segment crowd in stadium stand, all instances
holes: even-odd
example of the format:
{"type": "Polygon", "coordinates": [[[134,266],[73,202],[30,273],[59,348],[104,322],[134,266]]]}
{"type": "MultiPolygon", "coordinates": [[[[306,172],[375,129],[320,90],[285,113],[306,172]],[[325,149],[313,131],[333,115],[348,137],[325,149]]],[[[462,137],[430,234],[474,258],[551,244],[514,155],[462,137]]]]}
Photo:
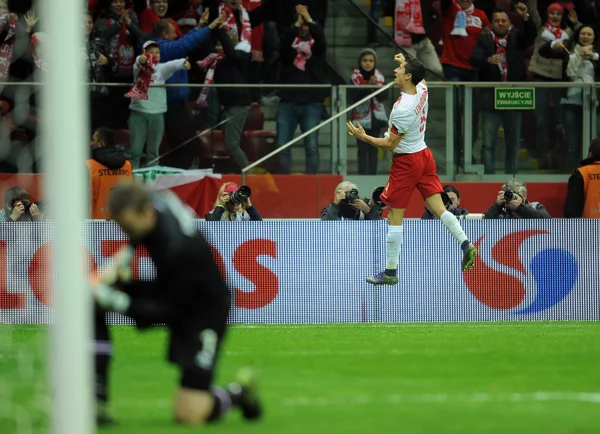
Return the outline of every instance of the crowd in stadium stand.
{"type": "MultiPolygon", "coordinates": [[[[185,169],[212,167],[217,157],[230,163],[224,171],[236,172],[291,139],[298,125],[305,132],[322,121],[327,90],[279,89],[254,90],[240,85],[251,83],[327,84],[329,80],[325,56],[327,45],[324,29],[328,0],[87,0],[87,13],[81,13],[88,41],[83,49],[88,67],[91,96],[91,127],[110,127],[117,133],[117,142],[128,145],[134,168],[157,164],[185,169]],[[260,104],[278,104],[277,131],[264,131],[260,104]],[[174,61],[180,62],[166,74],[159,74],[154,63],[167,64],[174,61]],[[182,85],[158,92],[146,85],[163,82],[182,85]],[[230,88],[185,87],[189,83],[238,85],[230,88]],[[128,88],[109,85],[114,83],[129,83],[128,88]]],[[[392,36],[398,46],[409,55],[418,57],[435,77],[452,81],[478,81],[597,82],[600,66],[595,33],[598,29],[600,5],[590,0],[545,1],[477,0],[371,0],[371,17],[375,22],[384,16],[394,17],[392,36]]],[[[584,89],[575,86],[568,88],[538,88],[536,92],[535,129],[535,151],[541,169],[576,169],[581,156],[584,89]],[[557,158],[556,141],[564,140],[563,155],[557,158]]],[[[46,65],[43,55],[45,35],[38,30],[38,18],[30,2],[0,1],[0,82],[40,80],[46,65]],[[19,38],[29,40],[28,44],[19,43],[19,38]]],[[[23,163],[22,148],[8,147],[0,164],[0,172],[38,171],[34,143],[37,119],[35,90],[25,93],[12,86],[3,86],[0,107],[12,130],[10,139],[29,145],[30,164],[23,163]]],[[[487,173],[494,173],[494,149],[499,127],[503,125],[507,151],[504,171],[514,174],[523,113],[518,111],[500,112],[494,109],[492,89],[482,89],[472,108],[480,118],[472,125],[477,138],[481,121],[482,159],[487,173]]],[[[383,84],[382,76],[375,68],[363,69],[362,59],[376,60],[376,50],[365,50],[350,81],[356,84],[383,84]]],[[[319,156],[316,135],[305,139],[306,173],[319,173],[319,156]]],[[[354,114],[377,128],[385,128],[385,112],[375,99],[369,111],[354,114]]],[[[360,174],[376,174],[376,154],[358,144],[360,174]]],[[[291,153],[285,151],[266,168],[273,173],[291,173],[291,153]]],[[[365,42],[375,49],[383,40],[372,24],[365,42]]],[[[461,110],[462,98],[457,98],[457,119],[461,110]]]]}

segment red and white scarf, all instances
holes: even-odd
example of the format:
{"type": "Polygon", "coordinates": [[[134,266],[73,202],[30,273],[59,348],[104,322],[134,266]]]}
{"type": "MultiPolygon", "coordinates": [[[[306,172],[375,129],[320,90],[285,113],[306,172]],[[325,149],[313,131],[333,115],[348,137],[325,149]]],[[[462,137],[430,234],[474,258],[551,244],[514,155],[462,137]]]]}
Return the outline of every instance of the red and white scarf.
{"type": "Polygon", "coordinates": [[[394,38],[397,44],[401,46],[408,46],[412,45],[412,34],[425,34],[421,5],[420,0],[396,0],[395,25],[394,38]]]}
{"type": "MultiPolygon", "coordinates": [[[[363,127],[368,130],[372,128],[372,117],[385,123],[387,121],[387,117],[384,105],[375,97],[370,100],[360,105],[352,111],[352,119],[360,122],[363,127]]],[[[369,84],[364,78],[359,67],[353,71],[352,78],[352,83],[356,85],[367,85],[369,84]]],[[[375,69],[374,74],[377,80],[377,85],[382,86],[386,83],[383,74],[379,71],[375,69]]]]}
{"type": "Polygon", "coordinates": [[[541,35],[542,39],[546,42],[551,42],[557,40],[566,41],[569,37],[566,31],[559,27],[555,27],[548,21],[547,21],[541,35]]]}
{"type": "Polygon", "coordinates": [[[467,29],[467,25],[471,19],[473,13],[475,8],[472,3],[468,8],[464,9],[454,0],[454,4],[457,9],[457,11],[454,22],[453,29],[449,35],[467,37],[468,35],[467,29]]]}
{"type": "Polygon", "coordinates": [[[148,91],[152,80],[152,76],[155,71],[155,67],[159,62],[157,57],[146,54],[147,62],[142,65],[138,74],[130,91],[125,94],[125,97],[146,100],[148,99],[148,91]]]}
{"type": "Polygon", "coordinates": [[[507,81],[508,68],[507,61],[507,46],[509,38],[510,31],[502,38],[500,38],[492,32],[494,42],[497,48],[496,54],[500,55],[502,60],[498,65],[502,81],[507,81]]]}
{"type": "Polygon", "coordinates": [[[312,47],[314,44],[314,40],[311,35],[308,40],[304,40],[298,35],[293,42],[292,46],[296,51],[296,55],[294,59],[294,66],[303,71],[307,70],[306,69],[306,64],[308,60],[312,57],[312,47]]]}
{"type": "MultiPolygon", "coordinates": [[[[122,75],[130,74],[133,69],[133,66],[135,62],[134,49],[130,34],[125,23],[123,23],[122,27],[117,35],[111,40],[111,56],[113,59],[117,59],[117,63],[119,67],[119,74],[122,75]]],[[[108,25],[110,26],[112,22],[109,18],[108,25]]]]}
{"type": "MultiPolygon", "coordinates": [[[[239,42],[234,49],[247,53],[251,53],[251,44],[252,30],[249,15],[246,9],[240,5],[239,8],[239,15],[242,21],[241,26],[241,35],[239,35],[239,42]]],[[[224,29],[229,33],[234,32],[238,36],[238,29],[235,16],[231,8],[226,3],[221,3],[219,6],[219,15],[226,15],[223,25],[224,29]]]]}
{"type": "MultiPolygon", "coordinates": [[[[218,53],[212,53],[202,60],[196,62],[199,67],[207,71],[205,77],[204,84],[208,85],[212,84],[214,80],[214,76],[217,64],[221,59],[225,57],[224,52],[218,53]]],[[[204,86],[196,102],[199,106],[203,107],[207,107],[207,98],[211,88],[205,87],[204,86]]]]}
{"type": "Polygon", "coordinates": [[[5,36],[0,42],[0,92],[2,91],[5,82],[7,82],[9,78],[9,71],[12,60],[14,47],[16,28],[16,22],[11,18],[9,14],[0,15],[0,34],[5,36]]]}

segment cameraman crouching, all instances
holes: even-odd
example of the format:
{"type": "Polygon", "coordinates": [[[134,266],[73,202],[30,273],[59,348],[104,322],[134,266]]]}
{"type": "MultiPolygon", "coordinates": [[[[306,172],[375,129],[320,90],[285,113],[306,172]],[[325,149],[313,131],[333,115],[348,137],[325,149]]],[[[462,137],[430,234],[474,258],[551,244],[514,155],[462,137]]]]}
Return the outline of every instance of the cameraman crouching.
{"type": "Polygon", "coordinates": [[[205,215],[206,221],[263,221],[256,208],[252,204],[250,200],[251,190],[246,186],[239,187],[234,183],[231,182],[223,184],[219,190],[214,209],[205,215]]]}
{"type": "MultiPolygon", "coordinates": [[[[456,216],[457,218],[465,216],[469,213],[467,209],[460,207],[460,193],[458,189],[453,185],[447,185],[443,188],[442,199],[444,204],[447,210],[448,211],[456,216]]],[[[421,218],[422,219],[435,219],[435,217],[426,206],[425,208],[425,212],[421,218]]]]}
{"type": "Polygon", "coordinates": [[[371,206],[367,205],[366,201],[359,198],[359,193],[356,185],[345,180],[336,187],[333,202],[322,210],[321,220],[325,221],[340,220],[382,220],[380,212],[371,200],[370,202],[371,206]]]}
{"type": "Polygon", "coordinates": [[[539,219],[552,218],[544,206],[538,202],[534,202],[530,203],[527,199],[527,190],[524,183],[514,178],[503,185],[502,189],[498,194],[496,202],[483,214],[485,219],[511,218],[522,219],[539,219]]]}
{"type": "Polygon", "coordinates": [[[20,187],[11,187],[5,191],[4,202],[4,208],[0,212],[0,222],[30,222],[32,221],[37,222],[44,221],[44,217],[36,203],[30,203],[30,195],[27,191],[20,187]]]}

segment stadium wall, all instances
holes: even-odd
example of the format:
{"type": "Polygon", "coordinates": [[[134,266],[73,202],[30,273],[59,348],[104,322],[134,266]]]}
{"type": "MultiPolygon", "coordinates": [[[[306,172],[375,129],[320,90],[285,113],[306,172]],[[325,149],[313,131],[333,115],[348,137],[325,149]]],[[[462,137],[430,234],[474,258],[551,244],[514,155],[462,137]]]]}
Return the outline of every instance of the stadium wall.
{"type": "MultiPolygon", "coordinates": [[[[263,218],[319,218],[322,209],[332,201],[334,189],[344,178],[339,175],[252,175],[247,177],[247,183],[252,189],[252,201],[263,218]]],[[[202,217],[213,207],[220,185],[224,182],[241,182],[240,175],[223,175],[220,179],[207,177],[202,180],[172,188],[176,194],[202,217]]],[[[453,183],[461,191],[461,205],[473,213],[482,213],[495,202],[498,192],[502,186],[502,182],[487,182],[473,183],[453,183]]],[[[567,183],[533,183],[527,183],[529,200],[543,203],[553,217],[562,217],[567,188],[567,183]]],[[[41,184],[43,179],[41,175],[0,175],[0,180],[5,189],[17,185],[23,187],[30,192],[35,200],[41,199],[41,184]]],[[[412,195],[405,217],[420,218],[424,211],[424,201],[417,190],[412,195]]],[[[371,195],[372,191],[361,191],[361,196],[366,197],[371,195]]],[[[0,191],[0,200],[3,200],[4,191],[0,191]]],[[[382,186],[387,178],[382,177],[382,186]]],[[[345,179],[352,180],[352,176],[345,179]]]]}
{"type": "MultiPolygon", "coordinates": [[[[600,222],[588,220],[556,220],[462,221],[462,225],[480,249],[480,259],[473,270],[465,273],[460,271],[460,250],[455,242],[438,221],[407,221],[400,261],[400,283],[394,287],[372,287],[363,278],[384,267],[386,222],[355,222],[281,221],[229,223],[198,222],[199,227],[206,232],[234,294],[231,323],[283,323],[475,321],[560,320],[600,320],[600,261],[598,249],[588,241],[600,239],[600,222]]],[[[51,268],[52,225],[48,223],[0,224],[0,323],[52,323],[50,283],[54,273],[51,268]]],[[[82,259],[89,260],[92,267],[102,267],[127,239],[112,222],[89,222],[82,240],[82,259]]],[[[134,274],[142,278],[150,278],[154,271],[152,261],[139,250],[133,263],[134,274]]],[[[116,315],[111,320],[117,324],[128,324],[127,318],[116,315]]]]}

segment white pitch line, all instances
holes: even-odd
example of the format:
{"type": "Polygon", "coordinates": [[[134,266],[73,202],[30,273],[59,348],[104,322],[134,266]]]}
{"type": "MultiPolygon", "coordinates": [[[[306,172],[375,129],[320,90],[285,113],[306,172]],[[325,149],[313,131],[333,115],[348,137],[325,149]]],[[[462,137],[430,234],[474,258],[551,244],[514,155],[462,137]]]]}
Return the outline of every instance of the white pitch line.
{"type": "Polygon", "coordinates": [[[361,395],[346,397],[306,397],[286,398],[282,400],[282,405],[291,407],[308,406],[350,406],[380,404],[425,403],[447,403],[452,402],[456,403],[517,402],[546,402],[550,401],[567,402],[580,402],[600,404],[600,393],[596,392],[536,392],[532,393],[518,393],[496,394],[486,393],[458,394],[454,395],[445,393],[408,395],[396,394],[378,397],[361,395]]]}
{"type": "Polygon", "coordinates": [[[512,321],[510,322],[498,321],[496,322],[433,322],[417,322],[395,323],[331,323],[309,324],[245,324],[235,323],[230,325],[230,329],[295,329],[318,328],[346,329],[367,328],[449,328],[453,327],[468,328],[474,328],[478,329],[483,328],[501,327],[506,328],[522,328],[530,326],[543,327],[577,328],[592,327],[598,327],[597,321],[592,321],[576,324],[564,321],[553,321],[549,324],[535,321],[512,321]]]}
{"type": "Polygon", "coordinates": [[[410,354],[427,355],[473,354],[480,354],[491,353],[491,350],[481,349],[457,349],[453,351],[449,350],[422,348],[412,350],[394,349],[370,350],[295,350],[283,351],[277,350],[263,351],[239,351],[235,350],[229,351],[224,351],[224,356],[235,357],[262,357],[266,356],[273,357],[334,357],[339,356],[344,357],[373,355],[374,356],[401,356],[410,354]]]}
{"type": "MultiPolygon", "coordinates": [[[[453,403],[462,404],[507,403],[540,402],[571,402],[588,403],[600,405],[600,392],[556,392],[541,391],[530,393],[482,393],[460,394],[435,393],[429,394],[397,394],[377,396],[363,395],[331,397],[294,397],[284,398],[280,400],[281,405],[288,407],[318,407],[341,406],[359,406],[389,404],[393,405],[410,404],[438,404],[453,403]]],[[[154,400],[117,400],[114,406],[118,408],[134,409],[169,408],[173,405],[172,401],[165,399],[156,399],[154,400]]]]}

